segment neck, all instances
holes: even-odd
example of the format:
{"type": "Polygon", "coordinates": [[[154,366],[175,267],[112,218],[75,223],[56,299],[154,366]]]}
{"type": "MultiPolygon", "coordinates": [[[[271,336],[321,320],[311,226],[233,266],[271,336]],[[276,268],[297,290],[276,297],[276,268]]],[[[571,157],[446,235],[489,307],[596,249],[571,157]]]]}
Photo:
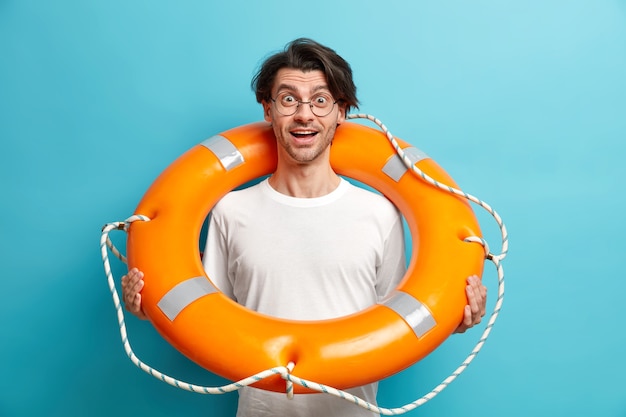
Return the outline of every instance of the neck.
{"type": "Polygon", "coordinates": [[[285,170],[278,167],[274,174],[269,178],[269,182],[273,189],[281,193],[292,197],[303,198],[311,198],[320,197],[329,194],[339,186],[340,178],[332,169],[328,164],[327,169],[306,169],[311,167],[302,167],[297,170],[285,170]]]}

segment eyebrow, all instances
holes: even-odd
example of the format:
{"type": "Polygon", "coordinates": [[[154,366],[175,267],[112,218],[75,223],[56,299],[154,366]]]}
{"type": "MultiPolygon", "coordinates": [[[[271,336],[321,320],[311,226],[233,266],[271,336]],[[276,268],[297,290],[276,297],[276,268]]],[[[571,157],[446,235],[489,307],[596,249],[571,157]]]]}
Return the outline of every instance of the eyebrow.
{"type": "MultiPolygon", "coordinates": [[[[298,90],[297,89],[294,85],[286,84],[280,84],[277,89],[276,92],[277,94],[285,90],[294,92],[298,90]]],[[[330,91],[327,85],[318,85],[313,88],[312,93],[316,93],[320,91],[325,91],[329,93],[330,93],[330,91]]]]}

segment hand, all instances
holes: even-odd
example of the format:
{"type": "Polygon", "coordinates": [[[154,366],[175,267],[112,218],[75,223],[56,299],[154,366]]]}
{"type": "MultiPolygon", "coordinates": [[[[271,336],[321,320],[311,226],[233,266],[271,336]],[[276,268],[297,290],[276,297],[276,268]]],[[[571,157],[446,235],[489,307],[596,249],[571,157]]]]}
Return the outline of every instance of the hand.
{"type": "Polygon", "coordinates": [[[468,303],[465,307],[463,320],[459,325],[455,331],[455,333],[463,333],[468,329],[480,323],[485,314],[486,310],[487,288],[483,285],[480,277],[474,275],[469,277],[467,281],[466,292],[468,303]]]}
{"type": "Polygon", "coordinates": [[[128,274],[123,276],[121,280],[122,286],[122,297],[126,310],[141,319],[147,319],[147,315],[143,311],[141,305],[141,296],[140,292],[144,286],[143,273],[136,268],[132,268],[128,274]]]}

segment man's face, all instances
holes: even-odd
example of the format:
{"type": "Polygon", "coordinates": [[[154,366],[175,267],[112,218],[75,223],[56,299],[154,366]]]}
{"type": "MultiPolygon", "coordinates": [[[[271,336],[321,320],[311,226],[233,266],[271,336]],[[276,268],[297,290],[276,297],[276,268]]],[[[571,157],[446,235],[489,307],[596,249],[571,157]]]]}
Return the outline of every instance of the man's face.
{"type": "MultiPolygon", "coordinates": [[[[271,123],[279,146],[278,151],[279,158],[287,158],[296,163],[305,164],[316,160],[322,155],[329,155],[329,146],[334,136],[336,126],[345,120],[345,107],[335,104],[332,110],[328,115],[321,117],[314,114],[309,104],[300,104],[293,115],[286,116],[278,112],[276,106],[272,101],[267,102],[263,102],[265,120],[271,123]]],[[[318,70],[305,72],[300,70],[284,68],[277,73],[272,90],[272,95],[275,99],[284,94],[288,94],[296,100],[308,102],[322,94],[330,96],[324,73],[318,70]]]]}

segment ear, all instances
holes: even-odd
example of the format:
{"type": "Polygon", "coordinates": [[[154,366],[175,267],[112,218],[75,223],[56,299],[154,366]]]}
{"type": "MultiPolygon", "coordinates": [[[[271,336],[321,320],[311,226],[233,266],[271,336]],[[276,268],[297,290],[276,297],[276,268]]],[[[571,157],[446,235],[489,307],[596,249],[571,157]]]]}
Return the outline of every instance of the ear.
{"type": "Polygon", "coordinates": [[[340,105],[338,108],[339,112],[338,113],[337,125],[341,124],[342,123],[346,120],[346,105],[340,105]]]}
{"type": "Polygon", "coordinates": [[[270,123],[272,123],[271,108],[271,103],[266,102],[268,101],[263,100],[262,103],[264,114],[264,120],[270,123]]]}

